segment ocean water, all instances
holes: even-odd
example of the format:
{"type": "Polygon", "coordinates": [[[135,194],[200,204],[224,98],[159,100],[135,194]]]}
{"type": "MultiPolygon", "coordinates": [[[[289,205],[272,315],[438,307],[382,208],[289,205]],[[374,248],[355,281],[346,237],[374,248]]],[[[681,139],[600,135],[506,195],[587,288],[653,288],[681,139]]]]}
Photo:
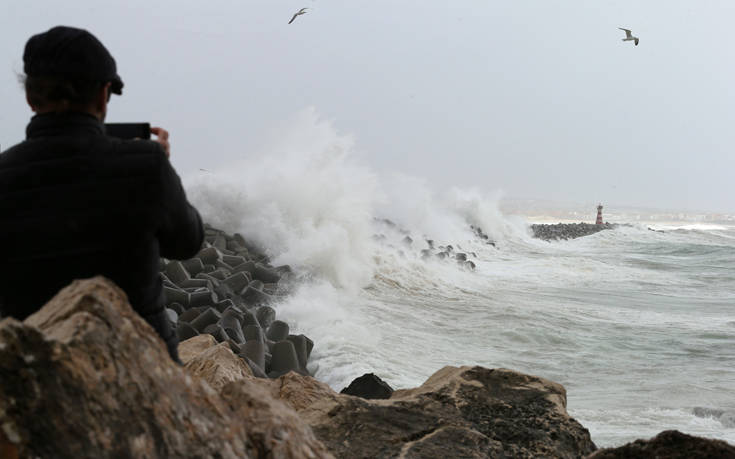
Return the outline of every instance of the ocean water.
{"type": "Polygon", "coordinates": [[[567,390],[568,412],[589,430],[597,446],[614,446],[670,429],[735,442],[735,226],[726,224],[687,224],[650,226],[641,223],[570,241],[543,242],[529,235],[530,218],[503,215],[498,209],[499,195],[461,188],[437,191],[420,178],[397,174],[379,174],[356,152],[352,138],[340,135],[311,109],[296,115],[273,143],[248,161],[186,179],[187,192],[209,222],[228,231],[237,231],[261,245],[276,264],[291,264],[300,277],[294,294],[276,306],[279,317],[316,342],[311,361],[317,377],[338,391],[366,372],[375,373],[395,388],[417,387],[442,366],[477,365],[509,368],[560,382],[567,390]],[[420,257],[427,245],[426,238],[468,254],[477,269],[465,270],[454,261],[420,257]],[[479,226],[496,243],[494,247],[473,233],[469,225],[479,226]]]}

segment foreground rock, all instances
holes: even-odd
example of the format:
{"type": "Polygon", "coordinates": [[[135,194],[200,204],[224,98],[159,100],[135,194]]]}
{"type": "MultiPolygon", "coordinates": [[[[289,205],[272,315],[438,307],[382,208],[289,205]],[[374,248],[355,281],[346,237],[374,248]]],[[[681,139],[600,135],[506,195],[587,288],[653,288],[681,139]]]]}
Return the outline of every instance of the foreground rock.
{"type": "Polygon", "coordinates": [[[546,457],[579,458],[596,450],[588,431],[568,415],[564,406],[566,399],[563,387],[553,382],[503,369],[492,370],[479,367],[445,367],[416,389],[395,391],[389,400],[368,400],[358,397],[338,394],[328,386],[310,377],[291,372],[275,380],[247,379],[241,382],[245,393],[267,393],[288,403],[314,431],[317,436],[337,458],[351,458],[517,457],[546,457]]]}
{"type": "Polygon", "coordinates": [[[227,349],[217,347],[204,349],[211,353],[212,365],[200,364],[199,371],[214,377],[221,390],[220,395],[205,381],[172,362],[163,343],[152,328],[127,305],[125,294],[103,278],[73,282],[39,311],[22,322],[9,318],[0,321],[0,456],[5,457],[98,458],[103,457],[215,457],[232,458],[265,457],[307,458],[332,457],[292,409],[256,386],[248,392],[238,381],[249,377],[247,367],[227,349]],[[239,365],[221,364],[222,355],[231,355],[239,365]]]}
{"type": "Polygon", "coordinates": [[[602,449],[589,456],[588,459],[621,459],[656,458],[679,459],[735,458],[735,447],[723,441],[692,436],[673,430],[662,432],[650,440],[640,440],[615,448],[602,449]]]}
{"type": "Polygon", "coordinates": [[[557,383],[505,369],[492,370],[480,367],[445,367],[416,389],[395,391],[389,400],[370,400],[334,393],[327,386],[293,373],[280,378],[277,395],[292,405],[312,428],[317,436],[335,456],[345,458],[376,457],[524,457],[528,458],[543,457],[574,458],[582,457],[596,450],[587,430],[566,413],[566,390],[557,383]]]}
{"type": "MultiPolygon", "coordinates": [[[[364,457],[583,457],[596,450],[587,430],[566,414],[566,392],[560,384],[509,370],[474,367],[444,367],[417,389],[395,391],[388,400],[371,400],[339,394],[311,377],[292,371],[275,379],[253,377],[249,368],[227,343],[220,343],[210,334],[201,334],[179,345],[185,369],[174,364],[154,330],[128,306],[123,292],[102,278],[74,282],[23,323],[10,318],[0,321],[0,457],[98,458],[103,457],[211,457],[234,458],[263,457],[295,458],[364,457]]],[[[735,448],[723,442],[692,437],[676,432],[665,432],[650,441],[638,441],[619,448],[601,451],[590,457],[734,457],[735,448]]]]}

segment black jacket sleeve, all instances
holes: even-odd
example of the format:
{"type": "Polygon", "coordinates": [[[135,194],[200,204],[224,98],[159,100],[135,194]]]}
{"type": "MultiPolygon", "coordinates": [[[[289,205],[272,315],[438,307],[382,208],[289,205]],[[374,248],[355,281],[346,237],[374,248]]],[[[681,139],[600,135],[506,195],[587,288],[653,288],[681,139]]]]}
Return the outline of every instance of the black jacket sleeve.
{"type": "Polygon", "coordinates": [[[179,177],[165,155],[161,150],[161,201],[160,223],[156,234],[159,244],[161,257],[172,259],[185,259],[193,257],[200,249],[204,238],[204,231],[200,215],[194,207],[188,202],[179,177]]]}
{"type": "Polygon", "coordinates": [[[164,310],[162,309],[155,313],[143,316],[146,321],[153,327],[165,343],[169,354],[173,361],[181,365],[182,363],[179,358],[178,349],[179,340],[175,330],[171,326],[164,310]]]}

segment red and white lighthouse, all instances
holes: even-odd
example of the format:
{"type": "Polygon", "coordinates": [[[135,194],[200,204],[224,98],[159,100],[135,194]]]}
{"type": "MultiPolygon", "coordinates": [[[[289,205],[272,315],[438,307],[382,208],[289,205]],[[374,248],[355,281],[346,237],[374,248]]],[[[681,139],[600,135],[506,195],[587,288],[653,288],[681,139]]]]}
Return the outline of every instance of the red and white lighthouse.
{"type": "Polygon", "coordinates": [[[597,214],[596,221],[596,225],[601,225],[603,224],[602,211],[603,207],[600,203],[597,207],[597,214]]]}

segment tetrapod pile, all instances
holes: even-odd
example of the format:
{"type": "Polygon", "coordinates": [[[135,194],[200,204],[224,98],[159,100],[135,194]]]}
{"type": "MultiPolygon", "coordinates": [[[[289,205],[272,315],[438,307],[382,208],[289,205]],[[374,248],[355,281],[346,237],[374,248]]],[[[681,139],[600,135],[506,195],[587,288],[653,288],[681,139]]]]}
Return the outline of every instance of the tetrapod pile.
{"type": "Polygon", "coordinates": [[[276,267],[271,266],[267,257],[250,244],[239,234],[231,235],[205,224],[205,240],[201,249],[195,257],[182,261],[161,260],[160,268],[166,299],[166,310],[181,342],[200,334],[211,334],[219,343],[226,342],[234,352],[248,364],[256,376],[276,378],[292,370],[307,375],[307,364],[314,342],[304,335],[291,335],[288,323],[276,319],[276,310],[271,306],[288,293],[289,280],[292,276],[291,268],[287,265],[276,267]]]}

